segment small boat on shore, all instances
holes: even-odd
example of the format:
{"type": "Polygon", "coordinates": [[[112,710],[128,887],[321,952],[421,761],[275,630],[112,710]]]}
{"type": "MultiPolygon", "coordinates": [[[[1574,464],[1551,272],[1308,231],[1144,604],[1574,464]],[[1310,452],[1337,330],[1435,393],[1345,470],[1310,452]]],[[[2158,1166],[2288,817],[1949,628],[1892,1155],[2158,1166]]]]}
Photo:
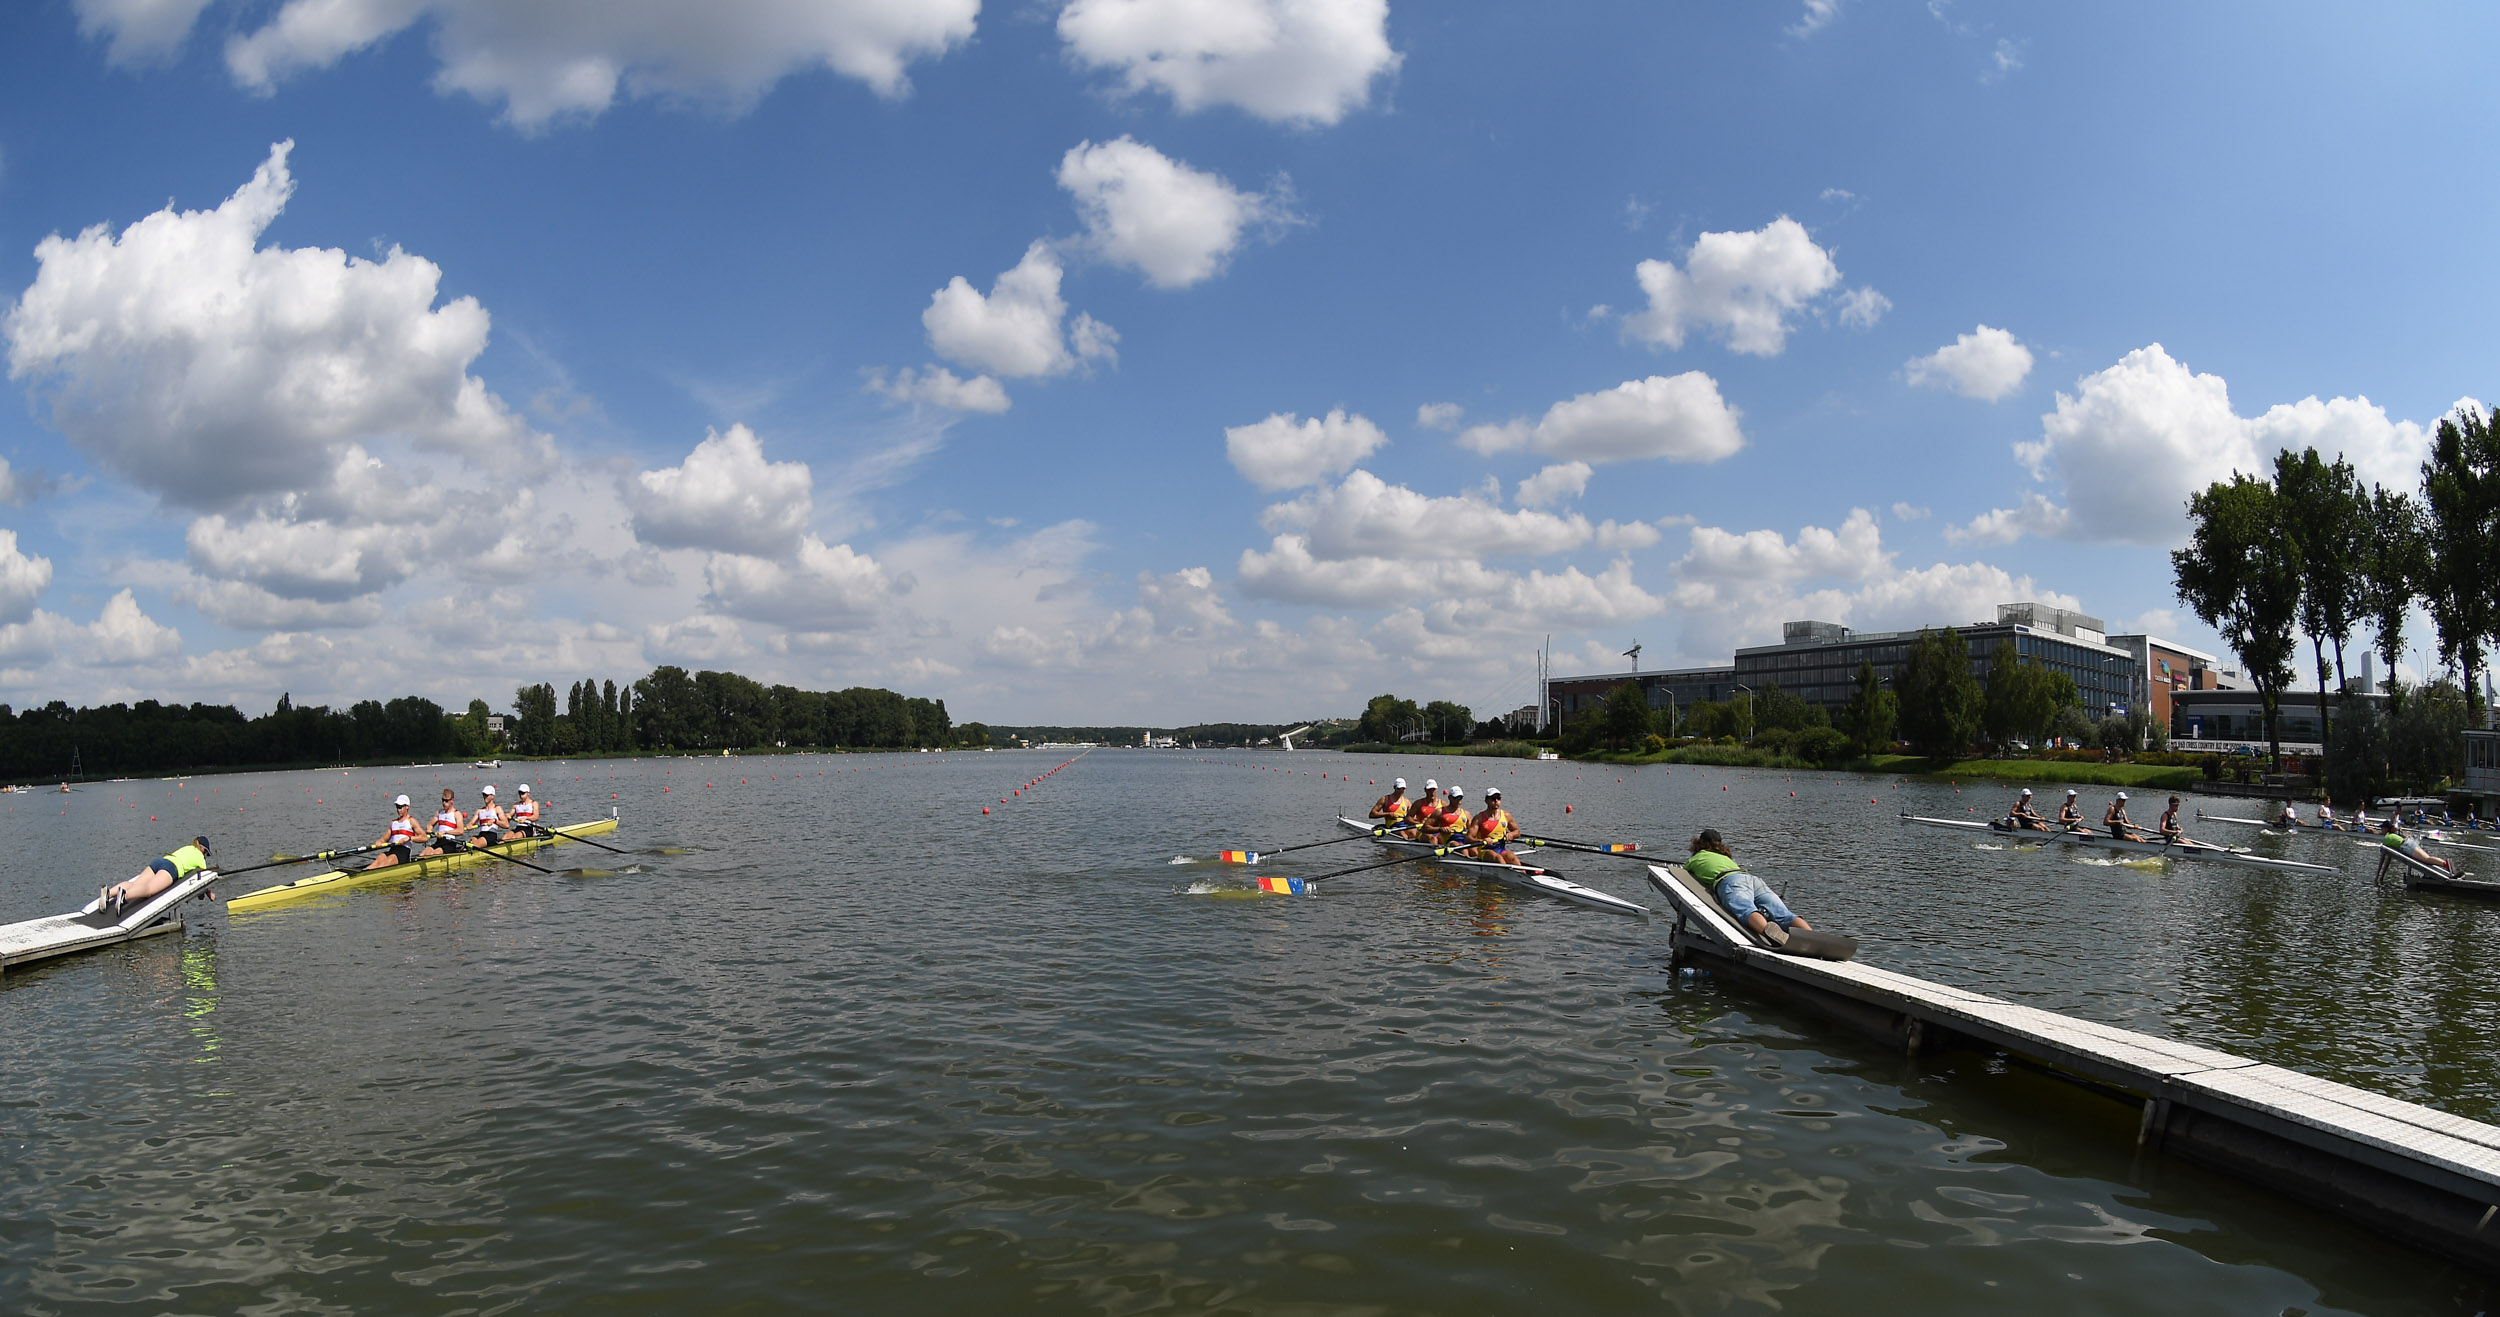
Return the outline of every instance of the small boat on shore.
{"type": "MultiPolygon", "coordinates": [[[[1612,913],[1643,915],[1650,913],[1648,907],[1578,883],[1543,868],[1446,857],[1434,858],[1433,863],[1463,869],[1471,876],[1490,880],[1524,891],[1548,895],[1612,913]]],[[[1430,844],[1383,836],[1375,839],[1383,846],[1408,853],[1428,853],[1435,849],[1430,844]]],[[[1357,833],[1373,834],[1376,825],[1341,816],[1337,819],[1342,826],[1357,833]]],[[[1539,853],[1540,848],[1529,846],[1514,850],[1522,856],[1539,853]]]]}
{"type": "Polygon", "coordinates": [[[2259,856],[2246,850],[2190,841],[2136,841],[2098,833],[2017,829],[2000,821],[1954,820],[1904,814],[1900,816],[1903,823],[1952,829],[1983,831],[2037,843],[2102,849],[2120,852],[2210,861],[2276,870],[2327,873],[2336,872],[2331,866],[2259,856]]]}

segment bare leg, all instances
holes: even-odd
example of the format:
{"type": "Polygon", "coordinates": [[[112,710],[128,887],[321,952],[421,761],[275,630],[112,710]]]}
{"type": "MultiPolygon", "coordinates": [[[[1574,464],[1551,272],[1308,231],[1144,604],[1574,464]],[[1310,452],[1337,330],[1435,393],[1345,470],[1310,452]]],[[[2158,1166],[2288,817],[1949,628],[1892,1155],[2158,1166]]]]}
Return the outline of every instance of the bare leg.
{"type": "Polygon", "coordinates": [[[162,893],[171,885],[172,879],[161,870],[151,866],[110,890],[126,903],[137,904],[162,893]]]}

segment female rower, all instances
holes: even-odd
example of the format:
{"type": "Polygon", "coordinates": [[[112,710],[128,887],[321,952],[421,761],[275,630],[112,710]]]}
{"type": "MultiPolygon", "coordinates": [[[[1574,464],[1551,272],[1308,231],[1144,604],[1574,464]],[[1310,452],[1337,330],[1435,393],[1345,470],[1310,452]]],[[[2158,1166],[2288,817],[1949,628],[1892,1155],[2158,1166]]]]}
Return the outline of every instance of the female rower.
{"type": "Polygon", "coordinates": [[[497,804],[495,798],[496,788],[489,783],[480,789],[484,800],[480,808],[469,820],[474,833],[469,843],[473,847],[490,847],[501,842],[510,825],[509,816],[497,804]]]}
{"type": "Polygon", "coordinates": [[[99,910],[115,915],[131,904],[141,902],[161,894],[177,882],[207,867],[210,850],[209,838],[199,835],[188,844],[156,860],[122,883],[100,889],[99,910]]]}
{"type": "Polygon", "coordinates": [[[410,798],[403,794],[395,798],[395,815],[390,821],[384,837],[371,844],[386,848],[365,868],[374,869],[408,862],[424,854],[434,854],[424,843],[424,829],[410,812],[410,798]]]}
{"type": "Polygon", "coordinates": [[[518,798],[509,811],[515,832],[522,836],[538,835],[545,830],[540,826],[540,804],[532,797],[530,785],[522,782],[516,789],[518,798]]]}
{"type": "Polygon", "coordinates": [[[2298,829],[2304,826],[2292,804],[2287,800],[2274,820],[2274,826],[2286,829],[2298,829]]]}
{"type": "Polygon", "coordinates": [[[1375,802],[1368,814],[1369,818],[1382,821],[1393,827],[1402,823],[1411,808],[1411,803],[1404,797],[1408,785],[1403,777],[1395,779],[1392,791],[1375,802]]]}
{"type": "Polygon", "coordinates": [[[2317,826],[2323,829],[2341,831],[2347,830],[2334,814],[2331,799],[2321,801],[2317,808],[2317,826]]]}
{"type": "Polygon", "coordinates": [[[1522,867],[1525,863],[1508,852],[1509,842],[1521,834],[1513,818],[1502,805],[1502,793],[1498,788],[1487,792],[1485,811],[1476,818],[1467,835],[1476,844],[1466,853],[1472,858],[1522,867]]]}
{"type": "Polygon", "coordinates": [[[2105,815],[2104,822],[2113,838],[2134,841],[2146,841],[2151,840],[2134,826],[2128,816],[2125,806],[2128,796],[2122,790],[2116,794],[2105,815]]]}
{"type": "Polygon", "coordinates": [[[1765,882],[1740,868],[1716,829],[1705,829],[1692,839],[1685,871],[1709,887],[1722,906],[1756,935],[1769,938],[1773,943],[1785,943],[1788,930],[1813,928],[1803,917],[1795,915],[1765,882]]]}

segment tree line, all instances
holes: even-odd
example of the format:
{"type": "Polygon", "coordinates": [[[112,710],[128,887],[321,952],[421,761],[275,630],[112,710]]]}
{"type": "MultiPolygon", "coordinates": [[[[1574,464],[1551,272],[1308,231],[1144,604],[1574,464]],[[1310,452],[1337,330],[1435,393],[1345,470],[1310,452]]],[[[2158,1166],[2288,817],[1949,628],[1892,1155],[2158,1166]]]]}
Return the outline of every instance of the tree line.
{"type": "MultiPolygon", "coordinates": [[[[2328,743],[2331,774],[2338,754],[2329,692],[2345,688],[2345,654],[2356,633],[2366,628],[2390,680],[2390,707],[2400,721],[2409,694],[2393,678],[2404,650],[2406,613],[2419,602],[2432,619],[2439,659],[2459,670],[2456,730],[2485,724],[2479,680],[2493,644],[2500,644],[2500,433],[2481,411],[2467,406],[2440,421],[2414,491],[2363,483],[2348,460],[2325,461],[2314,448],[2278,454],[2271,477],[2238,472],[2189,498],[2190,542],[2172,555],[2178,598],[2229,643],[2259,693],[2270,757],[2280,760],[2280,699],[2294,678],[2298,636],[2307,636],[2317,681],[2320,728],[2328,743]]],[[[2389,768],[2383,729],[2364,726],[2351,750],[2373,756],[2382,776],[2389,768]]],[[[2451,767],[2463,754],[2460,734],[2446,756],[2451,767]]],[[[2346,710],[2346,718],[2370,706],[2365,700],[2346,710]]]]}
{"type": "Polygon", "coordinates": [[[786,685],[767,685],[734,673],[663,666],[621,688],[612,681],[586,680],[571,685],[560,713],[552,684],[525,685],[515,692],[516,719],[506,728],[507,742],[516,753],[543,755],[602,752],[737,749],[768,746],[883,749],[977,747],[991,744],[991,729],[980,723],[953,725],[943,702],[872,687],[813,692],[786,685]]]}

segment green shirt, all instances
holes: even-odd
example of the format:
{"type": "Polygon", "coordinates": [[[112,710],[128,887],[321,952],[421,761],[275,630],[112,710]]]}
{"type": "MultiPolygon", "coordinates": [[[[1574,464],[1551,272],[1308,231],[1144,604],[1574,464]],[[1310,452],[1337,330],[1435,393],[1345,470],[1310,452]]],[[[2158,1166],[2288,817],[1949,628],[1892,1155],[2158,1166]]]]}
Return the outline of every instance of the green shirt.
{"type": "Polygon", "coordinates": [[[1694,854],[1685,864],[1686,871],[1698,880],[1714,887],[1728,874],[1738,871],[1742,867],[1731,858],[1714,851],[1704,851],[1694,854]]]}
{"type": "Polygon", "coordinates": [[[194,845],[187,845],[163,857],[177,868],[176,880],[187,877],[206,867],[206,856],[194,845]]]}

